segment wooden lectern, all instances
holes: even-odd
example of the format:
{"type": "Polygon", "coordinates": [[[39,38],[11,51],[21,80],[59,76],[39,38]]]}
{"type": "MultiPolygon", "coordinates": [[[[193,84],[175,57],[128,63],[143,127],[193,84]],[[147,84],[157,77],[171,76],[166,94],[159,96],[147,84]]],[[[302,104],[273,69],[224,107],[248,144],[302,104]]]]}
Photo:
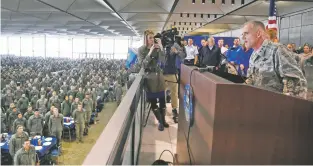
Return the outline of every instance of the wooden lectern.
{"type": "MultiPolygon", "coordinates": [[[[191,160],[193,165],[211,164],[216,165],[234,165],[238,164],[242,165],[246,164],[257,165],[271,165],[306,164],[313,165],[313,102],[277,93],[243,84],[236,84],[208,72],[204,73],[194,71],[191,76],[194,98],[194,125],[190,128],[189,143],[191,160]]],[[[191,71],[193,67],[183,65],[181,69],[179,118],[177,140],[177,164],[189,164],[189,155],[187,147],[187,138],[189,126],[185,117],[184,102],[184,85],[189,84],[191,71]]]]}

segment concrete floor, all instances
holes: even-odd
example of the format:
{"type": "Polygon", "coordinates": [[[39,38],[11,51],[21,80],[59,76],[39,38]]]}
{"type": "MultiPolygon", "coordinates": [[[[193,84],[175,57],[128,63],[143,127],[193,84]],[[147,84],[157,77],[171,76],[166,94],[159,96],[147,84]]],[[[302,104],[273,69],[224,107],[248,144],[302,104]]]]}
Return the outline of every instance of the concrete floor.
{"type": "MultiPolygon", "coordinates": [[[[170,126],[169,128],[165,128],[164,131],[159,131],[158,128],[158,123],[154,116],[155,115],[151,112],[148,119],[147,125],[143,130],[143,132],[141,148],[138,165],[151,165],[155,160],[159,159],[159,158],[161,154],[164,150],[168,150],[172,152],[174,156],[175,152],[176,154],[177,134],[177,129],[178,125],[174,123],[173,119],[172,118],[172,109],[170,104],[167,104],[167,113],[166,118],[167,124],[168,122],[170,126]]],[[[173,162],[173,158],[170,152],[164,152],[161,157],[161,159],[166,161],[173,162]]]]}
{"type": "Polygon", "coordinates": [[[105,107],[102,112],[98,114],[97,123],[98,124],[93,124],[89,129],[89,135],[84,137],[84,143],[76,143],[75,139],[71,142],[67,141],[63,141],[62,144],[62,154],[59,158],[59,165],[82,165],[83,162],[89,152],[100,135],[108,122],[114,113],[117,107],[117,105],[114,101],[110,103],[106,103],[105,107]]]}

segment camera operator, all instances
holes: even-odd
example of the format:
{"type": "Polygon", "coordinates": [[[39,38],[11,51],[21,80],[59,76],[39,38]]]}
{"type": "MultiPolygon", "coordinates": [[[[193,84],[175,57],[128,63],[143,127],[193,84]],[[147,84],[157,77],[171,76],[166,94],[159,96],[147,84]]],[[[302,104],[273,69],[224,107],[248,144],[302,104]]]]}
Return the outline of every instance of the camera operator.
{"type": "Polygon", "coordinates": [[[184,46],[181,43],[181,38],[177,36],[175,39],[175,43],[170,47],[170,49],[166,50],[166,60],[163,72],[165,80],[166,88],[170,90],[171,94],[170,93],[171,103],[172,107],[173,119],[175,123],[178,123],[178,114],[177,110],[178,104],[178,88],[179,82],[178,75],[177,71],[178,71],[176,64],[176,59],[183,59],[187,56],[184,50],[184,46]]]}
{"type": "Polygon", "coordinates": [[[165,102],[165,83],[163,74],[161,68],[159,64],[165,61],[165,57],[163,47],[160,39],[158,38],[154,39],[154,34],[151,30],[146,30],[144,34],[144,40],[145,44],[138,49],[138,61],[137,65],[140,65],[140,68],[143,68],[145,73],[144,78],[144,84],[148,100],[151,104],[152,110],[159,123],[158,130],[163,131],[165,127],[169,127],[165,120],[165,111],[166,107],[165,102]],[[159,108],[157,105],[157,99],[159,99],[159,108]]]}

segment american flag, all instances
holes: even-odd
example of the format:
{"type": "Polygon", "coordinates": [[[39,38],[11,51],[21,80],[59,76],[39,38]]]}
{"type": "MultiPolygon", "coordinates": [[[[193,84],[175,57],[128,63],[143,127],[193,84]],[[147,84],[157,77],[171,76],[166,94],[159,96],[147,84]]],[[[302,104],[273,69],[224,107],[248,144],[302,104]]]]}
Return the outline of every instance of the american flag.
{"type": "Polygon", "coordinates": [[[276,14],[277,16],[277,10],[275,2],[275,0],[270,0],[269,18],[268,19],[268,28],[270,31],[270,29],[278,31],[277,30],[277,19],[276,14]]]}

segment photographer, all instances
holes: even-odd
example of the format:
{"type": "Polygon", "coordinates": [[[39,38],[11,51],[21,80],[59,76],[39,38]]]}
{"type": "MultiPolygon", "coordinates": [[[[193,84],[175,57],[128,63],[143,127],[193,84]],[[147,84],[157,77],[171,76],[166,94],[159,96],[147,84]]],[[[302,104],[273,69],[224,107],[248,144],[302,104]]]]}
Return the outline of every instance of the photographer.
{"type": "Polygon", "coordinates": [[[165,83],[163,74],[160,66],[160,62],[164,62],[165,57],[162,44],[159,38],[154,39],[154,34],[151,30],[146,30],[144,34],[144,40],[145,44],[138,49],[138,61],[137,65],[140,65],[140,68],[143,68],[145,73],[144,78],[144,84],[148,100],[151,104],[152,110],[159,123],[158,130],[163,131],[165,127],[169,127],[165,120],[165,107],[166,109],[165,100],[165,83]],[[157,105],[157,99],[159,99],[159,108],[157,105]]]}
{"type": "Polygon", "coordinates": [[[172,108],[173,118],[174,122],[178,124],[178,114],[177,110],[178,104],[178,84],[179,82],[176,63],[175,63],[177,58],[182,59],[184,59],[186,56],[183,45],[181,44],[181,40],[180,36],[175,38],[175,43],[169,48],[171,49],[166,50],[166,61],[163,74],[165,79],[166,89],[169,89],[171,93],[170,95],[172,108]]]}

